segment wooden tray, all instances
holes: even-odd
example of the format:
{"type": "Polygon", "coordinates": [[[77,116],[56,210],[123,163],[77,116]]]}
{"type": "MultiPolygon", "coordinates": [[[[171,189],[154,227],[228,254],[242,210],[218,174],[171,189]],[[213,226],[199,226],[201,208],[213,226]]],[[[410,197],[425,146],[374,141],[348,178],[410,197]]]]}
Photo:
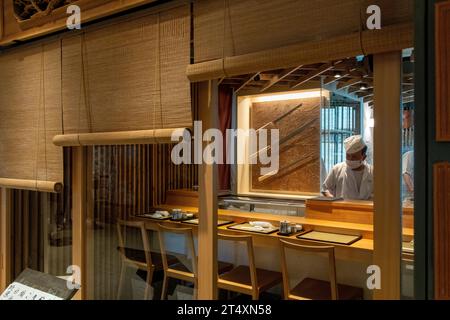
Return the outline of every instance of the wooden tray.
{"type": "Polygon", "coordinates": [[[231,226],[227,227],[227,229],[242,231],[255,233],[262,234],[270,234],[279,231],[279,229],[277,228],[272,228],[261,230],[255,230],[249,229],[253,227],[248,223],[240,223],[242,224],[238,224],[231,226]]]}
{"type": "Polygon", "coordinates": [[[196,219],[195,215],[194,217],[188,217],[180,219],[174,219],[171,217],[169,217],[170,220],[176,222],[181,222],[185,223],[187,221],[191,220],[196,219]]]}
{"type": "Polygon", "coordinates": [[[296,237],[299,239],[308,240],[312,240],[316,241],[334,243],[339,244],[348,245],[352,244],[362,238],[362,236],[358,235],[349,235],[332,233],[315,231],[311,231],[298,236],[296,237]]]}
{"type": "Polygon", "coordinates": [[[283,234],[279,232],[277,232],[277,235],[283,237],[290,237],[295,235],[297,236],[302,235],[306,233],[310,232],[310,230],[303,230],[299,231],[293,232],[289,234],[283,234]]]}
{"type": "MultiPolygon", "coordinates": [[[[199,219],[197,218],[193,219],[191,218],[188,220],[182,222],[184,223],[198,225],[199,223],[199,219]]],[[[218,221],[217,226],[222,226],[230,224],[234,222],[235,221],[219,220],[218,221]]]]}

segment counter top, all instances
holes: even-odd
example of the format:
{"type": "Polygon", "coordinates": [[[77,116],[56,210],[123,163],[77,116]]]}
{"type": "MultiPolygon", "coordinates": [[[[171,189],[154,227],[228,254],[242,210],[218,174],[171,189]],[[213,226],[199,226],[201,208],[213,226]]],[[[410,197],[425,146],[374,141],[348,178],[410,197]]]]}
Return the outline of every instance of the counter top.
{"type": "MultiPolygon", "coordinates": [[[[313,229],[318,231],[331,232],[362,235],[363,239],[373,239],[373,225],[371,224],[358,223],[334,221],[335,220],[320,219],[304,217],[280,215],[252,212],[244,212],[235,210],[223,209],[218,209],[219,218],[223,220],[232,220],[238,223],[248,221],[268,221],[278,226],[280,221],[289,221],[293,223],[300,224],[306,229],[313,229]]],[[[175,208],[186,210],[184,211],[198,212],[198,208],[196,207],[172,205],[162,205],[158,207],[168,210],[175,208]]],[[[414,236],[414,231],[410,228],[403,228],[403,235],[408,238],[414,236]]]]}

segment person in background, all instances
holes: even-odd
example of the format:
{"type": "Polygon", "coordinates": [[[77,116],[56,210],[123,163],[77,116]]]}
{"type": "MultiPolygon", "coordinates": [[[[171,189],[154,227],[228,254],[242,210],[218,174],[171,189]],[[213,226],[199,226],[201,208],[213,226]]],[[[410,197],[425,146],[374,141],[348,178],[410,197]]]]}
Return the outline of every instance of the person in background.
{"type": "Polygon", "coordinates": [[[348,200],[370,200],[373,196],[373,167],[365,162],[368,148],[363,139],[360,135],[348,137],[344,142],[344,147],[346,151],[346,161],[338,164],[334,166],[323,183],[322,190],[322,194],[327,197],[331,197],[342,198],[348,200]]]}
{"type": "Polygon", "coordinates": [[[403,155],[402,160],[402,173],[405,190],[404,198],[413,198],[414,196],[414,152],[412,151],[408,151],[403,155]]]}

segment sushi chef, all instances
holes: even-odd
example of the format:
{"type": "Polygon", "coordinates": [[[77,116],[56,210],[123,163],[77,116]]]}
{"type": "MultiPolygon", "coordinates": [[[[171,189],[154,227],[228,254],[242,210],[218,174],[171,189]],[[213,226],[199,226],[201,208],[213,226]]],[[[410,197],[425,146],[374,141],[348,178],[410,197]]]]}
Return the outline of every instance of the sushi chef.
{"type": "Polygon", "coordinates": [[[324,196],[329,197],[342,198],[346,200],[368,200],[373,198],[373,167],[365,162],[368,148],[363,139],[359,134],[348,138],[344,142],[344,146],[346,153],[346,161],[338,164],[334,166],[323,183],[322,192],[324,196]]]}

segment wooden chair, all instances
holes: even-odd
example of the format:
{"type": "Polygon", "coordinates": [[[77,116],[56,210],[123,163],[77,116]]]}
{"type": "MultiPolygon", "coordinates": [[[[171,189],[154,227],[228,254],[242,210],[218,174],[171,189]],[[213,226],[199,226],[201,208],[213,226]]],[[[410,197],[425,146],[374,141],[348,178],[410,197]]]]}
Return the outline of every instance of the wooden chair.
{"type": "Polygon", "coordinates": [[[247,247],[249,266],[239,266],[226,273],[219,275],[217,288],[249,295],[255,300],[259,299],[260,294],[281,283],[282,281],[282,273],[263,269],[256,268],[254,255],[253,242],[253,238],[250,236],[236,236],[219,234],[218,239],[226,241],[241,242],[246,242],[247,247]]]}
{"type": "Polygon", "coordinates": [[[336,268],[334,248],[333,246],[308,246],[291,243],[280,239],[284,295],[285,299],[290,300],[346,300],[363,299],[363,290],[360,288],[344,285],[337,284],[336,275],[336,268]],[[329,282],[310,278],[305,278],[291,290],[286,257],[286,249],[293,249],[299,251],[319,254],[324,253],[328,254],[329,276],[329,282]]]}
{"type": "MultiPolygon", "coordinates": [[[[169,278],[177,279],[195,284],[194,285],[194,299],[197,299],[198,275],[197,270],[197,258],[195,251],[193,232],[192,228],[174,228],[163,226],[158,223],[160,245],[164,271],[164,276],[162,293],[161,297],[162,301],[166,298],[169,278]],[[166,252],[163,235],[164,232],[171,233],[180,234],[185,236],[188,249],[188,254],[192,257],[196,257],[192,259],[192,271],[187,268],[184,264],[180,262],[171,265],[167,258],[168,256],[166,252]]],[[[218,270],[219,274],[230,270],[234,267],[232,264],[218,261],[218,270]]]]}
{"type": "MultiPolygon", "coordinates": [[[[117,229],[119,245],[117,249],[119,250],[121,258],[121,268],[117,295],[117,299],[120,299],[124,279],[126,270],[127,267],[132,266],[136,267],[140,270],[146,271],[146,286],[144,294],[144,299],[148,300],[149,288],[152,282],[154,273],[156,271],[163,270],[163,262],[160,254],[155,252],[151,252],[149,239],[144,222],[136,221],[126,221],[118,219],[117,222],[117,229]],[[126,228],[134,228],[140,230],[141,238],[143,246],[143,250],[130,248],[126,247],[124,233],[121,231],[126,228]]],[[[175,257],[169,257],[170,262],[176,261],[175,257]]]]}

